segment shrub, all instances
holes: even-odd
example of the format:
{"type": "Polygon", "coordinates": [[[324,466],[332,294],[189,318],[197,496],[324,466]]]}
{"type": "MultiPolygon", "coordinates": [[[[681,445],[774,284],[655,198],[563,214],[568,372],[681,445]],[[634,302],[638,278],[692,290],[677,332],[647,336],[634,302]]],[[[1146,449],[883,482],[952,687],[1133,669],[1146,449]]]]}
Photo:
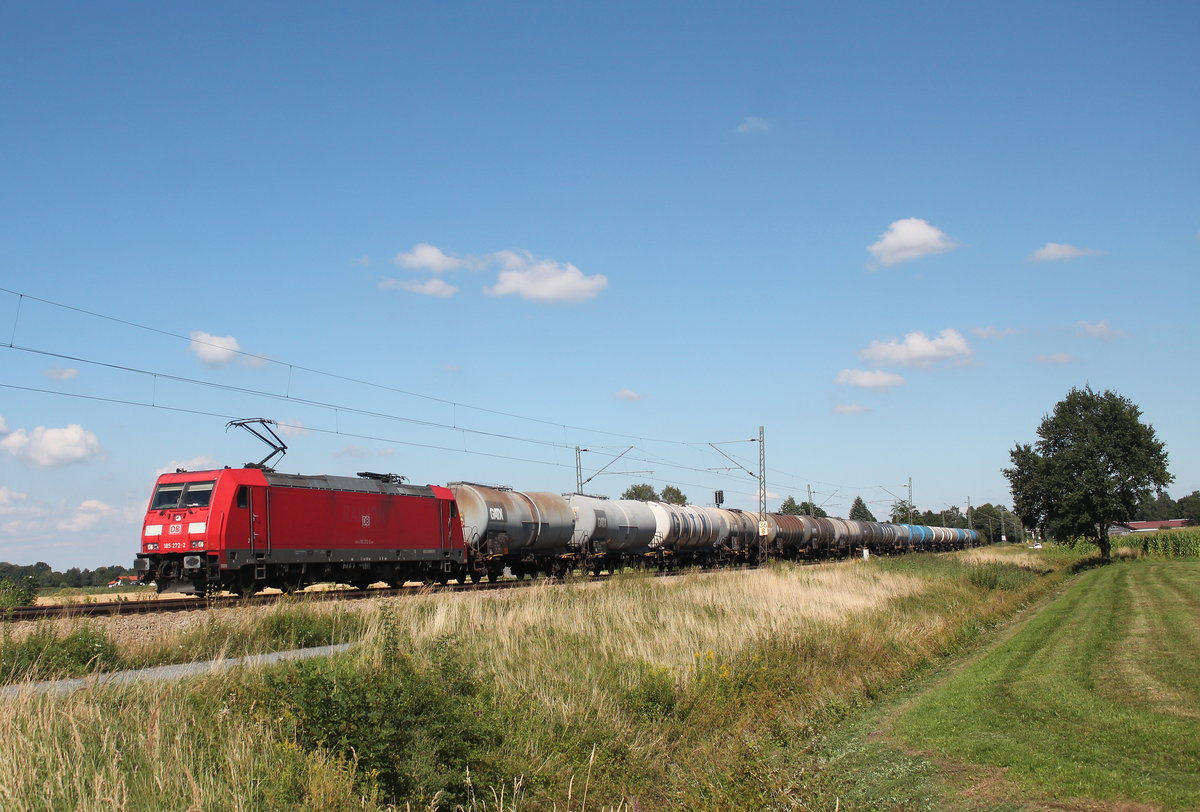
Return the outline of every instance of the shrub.
{"type": "Polygon", "coordinates": [[[38,589],[35,578],[29,576],[16,581],[8,579],[0,580],[0,609],[7,609],[35,605],[38,589]]]}
{"type": "Polygon", "coordinates": [[[361,657],[339,656],[310,660],[264,671],[259,685],[251,690],[251,703],[258,713],[281,720],[285,731],[300,746],[312,752],[325,752],[356,764],[358,778],[371,790],[378,789],[385,797],[466,802],[468,769],[477,777],[490,777],[484,754],[501,739],[490,698],[451,651],[449,642],[435,648],[427,662],[419,663],[411,656],[396,654],[371,662],[361,657]]]}

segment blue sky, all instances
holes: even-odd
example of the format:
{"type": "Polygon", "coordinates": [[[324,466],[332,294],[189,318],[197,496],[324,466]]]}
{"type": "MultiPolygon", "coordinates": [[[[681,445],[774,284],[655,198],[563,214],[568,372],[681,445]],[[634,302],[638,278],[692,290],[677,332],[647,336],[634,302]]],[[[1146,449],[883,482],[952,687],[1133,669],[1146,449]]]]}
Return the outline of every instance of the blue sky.
{"type": "MultiPolygon", "coordinates": [[[[258,461],[265,453],[250,436],[223,430],[226,419],[262,416],[282,421],[290,449],[279,470],[311,473],[398,472],[419,483],[470,480],[561,492],[574,489],[574,445],[582,446],[587,490],[616,496],[632,481],[677,485],[701,505],[720,487],[733,507],[757,505],[757,483],[707,446],[766,433],[770,505],[810,488],[831,513],[844,515],[858,494],[882,515],[910,476],[921,508],[1011,501],[1000,468],[1071,386],[1113,389],[1137,403],[1169,449],[1175,497],[1199,489],[1195,308],[1200,235],[1196,34],[1200,10],[1194,3],[919,4],[533,3],[348,4],[12,3],[0,15],[5,124],[0,130],[0,249],[0,560],[86,566],[132,561],[142,512],[157,470],[258,461]]],[[[720,448],[756,472],[757,446],[739,441],[720,448]]]]}

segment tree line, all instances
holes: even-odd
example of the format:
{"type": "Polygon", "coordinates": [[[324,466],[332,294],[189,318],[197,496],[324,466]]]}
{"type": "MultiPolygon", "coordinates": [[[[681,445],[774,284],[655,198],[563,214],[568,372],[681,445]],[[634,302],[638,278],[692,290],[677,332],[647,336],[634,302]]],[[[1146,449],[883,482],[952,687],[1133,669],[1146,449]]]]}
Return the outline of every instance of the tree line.
{"type": "Polygon", "coordinates": [[[91,586],[104,586],[121,575],[131,575],[135,572],[130,568],[113,565],[92,569],[73,567],[63,572],[56,571],[46,562],[38,562],[33,565],[17,565],[6,562],[0,562],[0,581],[9,581],[15,583],[22,583],[28,579],[39,588],[79,588],[91,586]]]}

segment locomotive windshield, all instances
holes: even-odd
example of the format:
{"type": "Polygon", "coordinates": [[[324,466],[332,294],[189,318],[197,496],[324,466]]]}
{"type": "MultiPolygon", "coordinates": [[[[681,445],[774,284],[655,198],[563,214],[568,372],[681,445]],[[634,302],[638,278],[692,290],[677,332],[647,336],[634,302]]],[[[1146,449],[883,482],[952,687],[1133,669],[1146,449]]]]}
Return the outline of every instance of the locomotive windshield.
{"type": "Polygon", "coordinates": [[[159,485],[156,489],[150,505],[150,510],[168,509],[182,507],[205,507],[209,505],[215,481],[172,483],[159,485]]]}

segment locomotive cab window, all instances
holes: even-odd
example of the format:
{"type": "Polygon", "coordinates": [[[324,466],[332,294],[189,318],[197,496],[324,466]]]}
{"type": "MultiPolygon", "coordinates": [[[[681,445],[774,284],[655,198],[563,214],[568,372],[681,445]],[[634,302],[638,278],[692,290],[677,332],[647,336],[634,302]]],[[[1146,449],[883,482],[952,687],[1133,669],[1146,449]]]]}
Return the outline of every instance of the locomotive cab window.
{"type": "Polygon", "coordinates": [[[210,502],[215,480],[205,482],[177,483],[162,484],[157,487],[151,502],[150,510],[167,509],[182,507],[208,507],[210,502]]]}
{"type": "Polygon", "coordinates": [[[236,493],[236,508],[249,508],[249,487],[245,485],[240,485],[236,493]]]}
{"type": "Polygon", "coordinates": [[[183,500],[184,507],[208,507],[210,503],[215,481],[203,482],[188,483],[185,489],[183,500]]]}
{"type": "Polygon", "coordinates": [[[151,510],[166,509],[178,506],[180,497],[184,487],[182,483],[177,483],[173,484],[164,484],[157,487],[151,502],[151,510]]]}

